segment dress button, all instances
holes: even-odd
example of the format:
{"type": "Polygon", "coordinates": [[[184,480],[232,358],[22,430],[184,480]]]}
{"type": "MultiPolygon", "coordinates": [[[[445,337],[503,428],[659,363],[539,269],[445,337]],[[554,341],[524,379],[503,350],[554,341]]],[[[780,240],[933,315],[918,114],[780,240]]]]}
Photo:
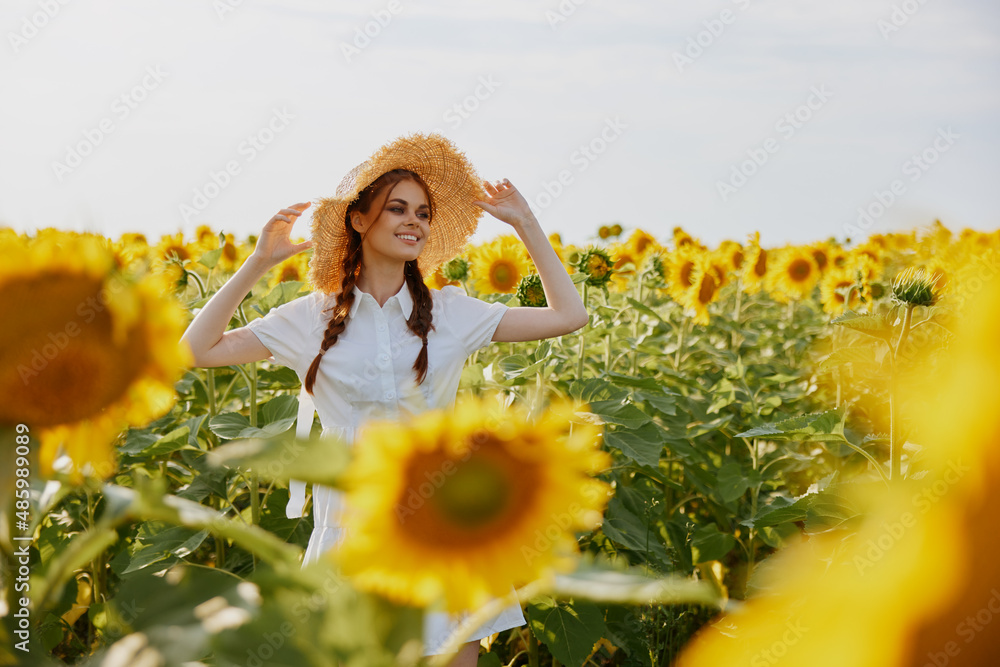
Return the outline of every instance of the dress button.
{"type": "Polygon", "coordinates": [[[385,397],[388,401],[389,400],[393,399],[395,396],[395,392],[391,391],[389,391],[385,393],[385,397]]]}
{"type": "Polygon", "coordinates": [[[383,362],[388,362],[389,360],[389,355],[384,353],[379,355],[379,359],[383,362]]]}
{"type": "Polygon", "coordinates": [[[380,324],[377,326],[377,330],[381,332],[386,330],[386,325],[384,324],[380,324]]]}

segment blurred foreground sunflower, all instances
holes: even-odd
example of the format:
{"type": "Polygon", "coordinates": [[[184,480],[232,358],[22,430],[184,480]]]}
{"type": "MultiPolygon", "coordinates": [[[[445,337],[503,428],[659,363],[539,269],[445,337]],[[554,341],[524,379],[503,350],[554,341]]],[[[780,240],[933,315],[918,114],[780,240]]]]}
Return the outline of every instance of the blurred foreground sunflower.
{"type": "Polygon", "coordinates": [[[91,473],[106,479],[115,469],[113,440],[127,425],[142,425],[168,412],[175,399],[174,384],[191,361],[190,352],[178,343],[187,323],[183,308],[167,296],[172,292],[165,276],[136,277],[118,271],[115,256],[106,240],[100,237],[66,232],[14,241],[0,241],[4,262],[0,267],[0,311],[7,314],[0,338],[0,425],[27,424],[40,439],[39,461],[43,477],[51,477],[60,445],[75,464],[70,478],[79,484],[89,464],[91,473]]]}
{"type": "Polygon", "coordinates": [[[994,627],[1000,620],[1000,537],[995,528],[1000,505],[1000,394],[994,389],[1000,369],[1000,280],[994,278],[965,309],[956,343],[948,347],[948,362],[939,366],[940,372],[906,387],[903,405],[932,406],[914,412],[914,439],[921,443],[922,470],[907,470],[907,477],[887,485],[853,484],[850,498],[865,510],[857,528],[814,534],[784,549],[761,565],[760,593],[700,632],[675,664],[681,667],[715,667],[719,665],[779,665],[821,667],[894,667],[932,665],[953,667],[994,665],[1000,652],[1000,634],[994,627]]]}
{"type": "Polygon", "coordinates": [[[476,290],[480,294],[513,293],[523,276],[528,274],[530,270],[527,253],[520,241],[515,236],[505,235],[474,249],[470,254],[470,277],[476,290]]]}
{"type": "Polygon", "coordinates": [[[591,477],[611,466],[610,456],[599,448],[599,426],[577,422],[568,430],[575,411],[584,408],[561,398],[533,421],[519,404],[503,409],[496,400],[470,397],[449,410],[426,411],[404,423],[396,421],[371,422],[364,427],[345,478],[344,527],[350,538],[331,551],[332,557],[358,588],[376,592],[399,603],[422,606],[443,602],[449,613],[471,609],[510,592],[512,584],[519,585],[573,568],[579,552],[574,530],[590,531],[600,525],[611,486],[591,477]]]}

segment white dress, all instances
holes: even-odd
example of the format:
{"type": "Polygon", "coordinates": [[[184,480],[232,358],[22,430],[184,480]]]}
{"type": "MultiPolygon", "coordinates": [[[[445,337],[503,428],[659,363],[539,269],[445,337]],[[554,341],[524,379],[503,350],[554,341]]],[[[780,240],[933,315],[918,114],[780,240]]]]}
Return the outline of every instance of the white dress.
{"type": "MultiPolygon", "coordinates": [[[[459,287],[447,286],[440,291],[431,289],[433,329],[428,333],[428,370],[424,382],[417,387],[412,367],[422,343],[405,325],[414,305],[406,283],[381,308],[372,296],[354,287],[355,297],[345,329],[323,357],[311,396],[302,389],[298,425],[299,437],[307,437],[311,427],[313,407],[319,413],[324,435],[340,434],[350,445],[358,428],[367,420],[398,417],[453,405],[466,357],[490,343],[495,329],[508,307],[501,303],[490,304],[465,294],[459,287]]],[[[264,316],[246,325],[270,351],[275,362],[293,369],[302,381],[320,347],[336,296],[315,292],[274,308],[264,316]]],[[[303,559],[303,568],[345,538],[340,526],[341,492],[328,486],[313,484],[314,527],[303,559]]],[[[469,613],[453,614],[429,610],[424,617],[424,655],[433,655],[469,613]]],[[[527,624],[519,603],[515,601],[480,626],[467,641],[477,640],[501,631],[527,624]]],[[[289,518],[300,517],[305,499],[305,483],[292,479],[286,514],[289,518]]]]}

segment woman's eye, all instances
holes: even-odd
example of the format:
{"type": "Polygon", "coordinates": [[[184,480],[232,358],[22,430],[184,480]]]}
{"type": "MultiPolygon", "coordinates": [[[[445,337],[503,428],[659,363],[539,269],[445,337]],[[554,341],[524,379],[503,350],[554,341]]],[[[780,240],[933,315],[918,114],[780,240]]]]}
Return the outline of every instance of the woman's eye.
{"type": "Polygon", "coordinates": [[[429,221],[430,217],[429,213],[423,212],[419,213],[419,214],[423,219],[428,219],[429,221]]]}

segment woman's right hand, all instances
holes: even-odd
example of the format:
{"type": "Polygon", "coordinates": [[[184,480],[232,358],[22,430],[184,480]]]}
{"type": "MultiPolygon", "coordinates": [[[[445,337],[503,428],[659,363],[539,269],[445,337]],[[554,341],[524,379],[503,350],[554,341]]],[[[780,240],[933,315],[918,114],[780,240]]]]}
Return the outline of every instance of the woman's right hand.
{"type": "Polygon", "coordinates": [[[312,241],[308,241],[298,244],[291,243],[289,239],[291,230],[295,221],[311,203],[307,202],[293,205],[287,208],[283,208],[266,223],[257,241],[252,255],[268,266],[276,265],[293,255],[312,247],[312,241]]]}

